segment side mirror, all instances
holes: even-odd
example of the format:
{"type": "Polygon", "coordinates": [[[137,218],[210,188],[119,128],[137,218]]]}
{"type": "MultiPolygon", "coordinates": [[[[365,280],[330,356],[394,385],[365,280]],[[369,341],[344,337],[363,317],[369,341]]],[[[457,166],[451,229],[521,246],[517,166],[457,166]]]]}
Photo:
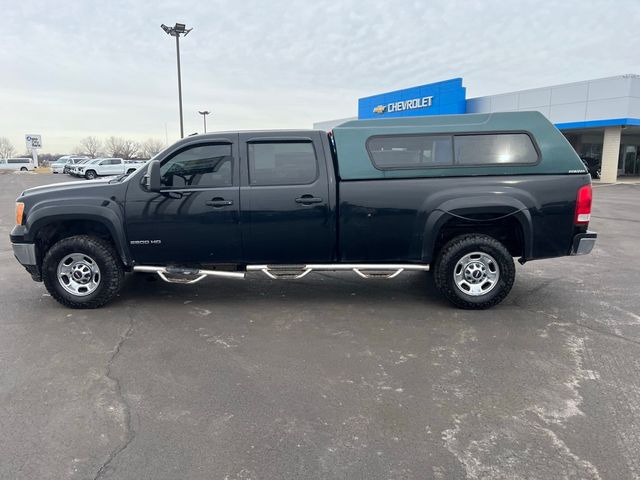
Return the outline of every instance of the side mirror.
{"type": "Polygon", "coordinates": [[[144,178],[144,183],[147,189],[152,192],[159,192],[161,189],[160,162],[156,160],[149,162],[146,174],[144,178]]]}

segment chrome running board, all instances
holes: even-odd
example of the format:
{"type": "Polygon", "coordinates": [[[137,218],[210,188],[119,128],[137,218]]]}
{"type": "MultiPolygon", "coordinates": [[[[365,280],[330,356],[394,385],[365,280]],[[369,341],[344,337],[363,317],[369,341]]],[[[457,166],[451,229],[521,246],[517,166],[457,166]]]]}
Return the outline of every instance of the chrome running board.
{"type": "Polygon", "coordinates": [[[294,265],[248,265],[246,268],[247,272],[254,271],[260,271],[272,279],[298,279],[302,278],[313,271],[352,271],[364,278],[382,278],[391,279],[396,277],[405,271],[429,271],[429,265],[413,264],[316,264],[294,265]]]}
{"type": "Polygon", "coordinates": [[[185,268],[173,267],[145,266],[134,266],[133,271],[137,272],[156,273],[163,280],[168,283],[194,284],[208,276],[227,278],[242,279],[246,276],[244,272],[236,272],[212,270],[205,270],[185,268]],[[176,275],[179,277],[170,277],[167,275],[176,275]]]}
{"type": "MultiPolygon", "coordinates": [[[[314,271],[352,271],[364,279],[376,278],[393,279],[405,271],[429,271],[429,265],[419,264],[344,264],[336,263],[332,264],[277,265],[246,265],[246,273],[260,271],[272,279],[300,279],[314,271]]],[[[170,283],[194,284],[208,276],[222,278],[245,279],[245,272],[238,272],[215,270],[206,270],[176,267],[146,266],[134,266],[132,271],[137,272],[155,273],[164,281],[170,283]]]]}

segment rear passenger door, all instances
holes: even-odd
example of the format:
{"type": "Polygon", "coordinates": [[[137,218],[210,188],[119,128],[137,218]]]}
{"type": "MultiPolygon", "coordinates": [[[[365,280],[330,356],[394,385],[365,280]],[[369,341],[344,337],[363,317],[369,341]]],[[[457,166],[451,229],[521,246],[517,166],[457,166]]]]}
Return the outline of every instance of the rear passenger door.
{"type": "Polygon", "coordinates": [[[329,197],[328,173],[320,132],[303,132],[296,134],[274,132],[255,134],[240,134],[242,164],[240,197],[242,217],[243,249],[247,263],[287,264],[309,262],[332,262],[335,239],[335,227],[330,207],[333,203],[329,197]]]}

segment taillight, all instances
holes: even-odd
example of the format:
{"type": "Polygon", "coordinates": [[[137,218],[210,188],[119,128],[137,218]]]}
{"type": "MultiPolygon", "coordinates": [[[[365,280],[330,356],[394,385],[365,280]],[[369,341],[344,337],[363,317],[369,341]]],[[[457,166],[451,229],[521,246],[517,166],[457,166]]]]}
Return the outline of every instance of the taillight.
{"type": "Polygon", "coordinates": [[[588,224],[590,220],[591,209],[592,201],[592,188],[590,184],[580,187],[577,194],[574,222],[576,225],[583,224],[588,224]]]}

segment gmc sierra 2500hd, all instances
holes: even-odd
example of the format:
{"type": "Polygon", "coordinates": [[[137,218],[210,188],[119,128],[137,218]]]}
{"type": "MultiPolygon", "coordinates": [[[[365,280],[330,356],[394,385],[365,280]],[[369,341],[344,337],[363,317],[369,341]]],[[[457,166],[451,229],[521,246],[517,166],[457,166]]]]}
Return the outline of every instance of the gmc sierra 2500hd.
{"type": "Polygon", "coordinates": [[[461,308],[487,308],[505,299],[515,280],[514,256],[522,263],[536,259],[590,253],[597,236],[588,230],[591,206],[591,179],[579,157],[559,131],[542,115],[535,111],[352,121],[343,124],[331,131],[263,131],[214,133],[187,137],[158,154],[146,168],[112,180],[51,185],[25,190],[16,201],[16,223],[10,236],[15,256],[37,282],[43,280],[48,291],[59,302],[72,308],[96,308],[117,295],[126,272],[154,272],[168,282],[194,283],[205,277],[242,278],[249,272],[260,271],[272,278],[300,278],[314,271],[351,270],[362,277],[394,277],[407,270],[432,271],[436,287],[450,301],[461,308]]]}

